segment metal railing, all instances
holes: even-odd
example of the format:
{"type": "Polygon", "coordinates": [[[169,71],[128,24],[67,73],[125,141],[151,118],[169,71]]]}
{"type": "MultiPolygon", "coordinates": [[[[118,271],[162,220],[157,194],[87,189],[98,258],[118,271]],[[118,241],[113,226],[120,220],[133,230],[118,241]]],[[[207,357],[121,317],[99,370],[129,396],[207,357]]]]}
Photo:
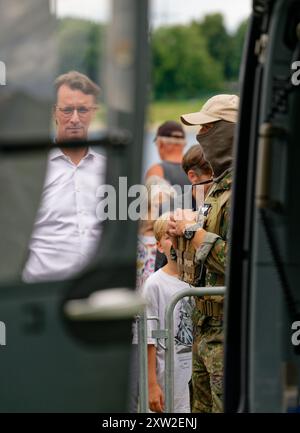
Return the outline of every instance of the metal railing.
{"type": "Polygon", "coordinates": [[[147,320],[145,310],[142,314],[138,316],[137,320],[138,330],[138,345],[139,367],[139,413],[148,413],[148,362],[147,339],[147,320]]]}
{"type": "MultiPolygon", "coordinates": [[[[165,343],[164,348],[166,352],[165,361],[165,413],[174,413],[174,321],[173,317],[175,307],[179,301],[181,299],[187,296],[208,296],[225,295],[226,287],[208,287],[196,288],[192,288],[178,292],[172,299],[165,312],[165,329],[160,329],[152,332],[152,337],[159,339],[165,339],[165,343]]],[[[147,318],[145,312],[139,316],[138,325],[138,334],[139,338],[138,342],[139,346],[139,397],[140,401],[139,410],[141,413],[145,413],[149,411],[148,406],[148,365],[147,342],[147,320],[154,320],[158,321],[158,317],[151,317],[147,318]]]]}

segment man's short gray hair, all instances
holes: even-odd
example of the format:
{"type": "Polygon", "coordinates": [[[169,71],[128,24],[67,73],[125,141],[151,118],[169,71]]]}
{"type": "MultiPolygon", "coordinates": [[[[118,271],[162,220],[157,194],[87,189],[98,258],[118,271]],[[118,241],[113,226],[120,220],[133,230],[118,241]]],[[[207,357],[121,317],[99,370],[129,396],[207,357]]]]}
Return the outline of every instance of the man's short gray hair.
{"type": "Polygon", "coordinates": [[[54,83],[55,88],[57,93],[61,86],[65,85],[69,87],[73,90],[79,90],[85,94],[92,95],[97,99],[101,91],[100,87],[96,84],[87,76],[77,71],[71,71],[61,75],[57,77],[54,83]]]}
{"type": "Polygon", "coordinates": [[[169,137],[160,136],[156,138],[160,140],[165,144],[168,145],[180,146],[184,147],[186,144],[186,140],[185,138],[169,137]]]}

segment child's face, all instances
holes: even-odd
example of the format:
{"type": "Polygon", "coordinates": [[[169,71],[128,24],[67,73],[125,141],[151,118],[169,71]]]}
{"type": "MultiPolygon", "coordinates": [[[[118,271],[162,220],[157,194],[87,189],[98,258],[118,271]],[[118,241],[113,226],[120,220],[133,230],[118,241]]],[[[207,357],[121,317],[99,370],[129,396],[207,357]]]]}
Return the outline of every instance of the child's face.
{"type": "Polygon", "coordinates": [[[170,251],[172,244],[171,238],[166,234],[162,236],[161,240],[157,242],[157,247],[159,251],[165,254],[168,259],[170,256],[170,251]]]}

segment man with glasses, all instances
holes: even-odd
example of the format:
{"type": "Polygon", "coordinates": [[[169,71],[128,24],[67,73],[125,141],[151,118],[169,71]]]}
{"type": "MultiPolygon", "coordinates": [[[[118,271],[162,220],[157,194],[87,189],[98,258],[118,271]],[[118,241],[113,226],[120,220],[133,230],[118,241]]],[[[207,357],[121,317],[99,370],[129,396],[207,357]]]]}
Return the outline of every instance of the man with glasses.
{"type": "Polygon", "coordinates": [[[97,203],[96,196],[97,188],[104,183],[105,167],[105,158],[83,143],[87,140],[89,128],[97,108],[97,98],[101,89],[86,76],[76,71],[72,71],[58,77],[55,82],[57,97],[56,103],[53,109],[56,131],[55,143],[59,146],[49,152],[48,165],[42,197],[29,246],[29,254],[23,273],[23,281],[30,282],[60,280],[70,277],[82,269],[89,261],[95,252],[101,233],[101,225],[96,216],[96,209],[97,203]],[[74,147],[65,146],[66,142],[71,142],[75,145],[79,140],[80,144],[74,147]]]}

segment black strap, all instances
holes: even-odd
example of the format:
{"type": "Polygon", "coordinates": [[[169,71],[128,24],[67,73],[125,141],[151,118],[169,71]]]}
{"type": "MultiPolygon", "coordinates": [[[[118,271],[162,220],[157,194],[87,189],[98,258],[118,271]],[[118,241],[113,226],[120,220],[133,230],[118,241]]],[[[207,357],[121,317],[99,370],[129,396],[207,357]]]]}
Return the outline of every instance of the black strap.
{"type": "Polygon", "coordinates": [[[213,182],[213,178],[210,178],[210,179],[197,183],[193,184],[192,187],[192,188],[199,185],[203,185],[208,184],[213,182]]]}

